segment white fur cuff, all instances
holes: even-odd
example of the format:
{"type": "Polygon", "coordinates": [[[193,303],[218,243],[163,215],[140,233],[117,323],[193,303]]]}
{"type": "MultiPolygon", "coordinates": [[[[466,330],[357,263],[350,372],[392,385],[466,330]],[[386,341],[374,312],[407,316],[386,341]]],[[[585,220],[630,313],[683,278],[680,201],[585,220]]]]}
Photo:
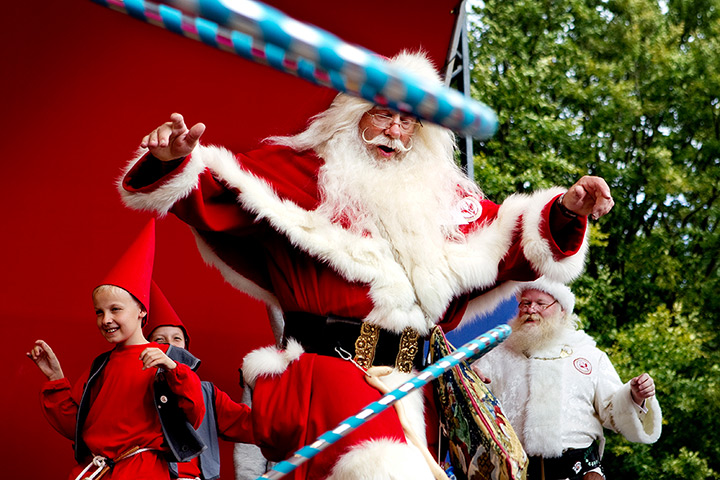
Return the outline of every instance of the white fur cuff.
{"type": "Polygon", "coordinates": [[[299,358],[304,352],[302,346],[295,339],[290,339],[286,349],[282,350],[273,346],[260,348],[253,351],[246,355],[243,362],[242,371],[245,382],[254,389],[256,380],[260,376],[265,376],[280,375],[287,369],[288,365],[299,358]]]}
{"type": "MultiPolygon", "coordinates": [[[[548,240],[541,235],[540,223],[543,218],[541,212],[554,197],[564,192],[564,188],[554,188],[537,192],[525,199],[526,202],[524,206],[522,244],[526,257],[537,271],[551,279],[561,283],[567,283],[574,279],[582,273],[588,248],[588,236],[587,232],[579,249],[576,254],[559,260],[555,259],[548,240]]],[[[504,202],[502,208],[511,203],[517,195],[513,195],[504,202]]]]}
{"type": "Polygon", "coordinates": [[[646,400],[647,413],[643,414],[639,413],[638,408],[632,400],[630,392],[630,387],[629,382],[614,394],[612,401],[612,411],[611,411],[613,422],[618,431],[629,441],[649,444],[657,441],[660,437],[662,426],[662,415],[657,397],[654,396],[646,400]]]}
{"type": "Polygon", "coordinates": [[[139,210],[153,211],[164,217],[177,201],[188,196],[197,187],[200,175],[206,168],[204,163],[199,159],[197,154],[203,147],[198,145],[182,171],[173,176],[150,192],[128,192],[123,187],[123,180],[127,174],[147,152],[146,148],[138,150],[135,158],[129,162],[118,182],[118,189],[124,202],[128,207],[139,210]]]}

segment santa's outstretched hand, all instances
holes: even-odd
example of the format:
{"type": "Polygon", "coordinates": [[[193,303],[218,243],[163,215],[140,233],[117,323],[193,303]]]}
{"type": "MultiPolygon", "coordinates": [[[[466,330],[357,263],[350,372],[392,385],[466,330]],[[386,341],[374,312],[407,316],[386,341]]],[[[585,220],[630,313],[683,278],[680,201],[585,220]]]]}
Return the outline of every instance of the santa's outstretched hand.
{"type": "Polygon", "coordinates": [[[206,128],[204,124],[198,123],[188,129],[181,114],[177,113],[173,113],[169,121],[162,124],[147,135],[142,140],[140,146],[148,149],[153,156],[162,161],[169,161],[184,157],[190,154],[195,147],[206,128]]]}
{"type": "Polygon", "coordinates": [[[568,190],[563,196],[561,201],[563,206],[575,214],[582,216],[590,216],[594,219],[597,219],[608,213],[613,208],[614,204],[609,187],[603,178],[594,176],[583,176],[572,186],[568,190]]]}

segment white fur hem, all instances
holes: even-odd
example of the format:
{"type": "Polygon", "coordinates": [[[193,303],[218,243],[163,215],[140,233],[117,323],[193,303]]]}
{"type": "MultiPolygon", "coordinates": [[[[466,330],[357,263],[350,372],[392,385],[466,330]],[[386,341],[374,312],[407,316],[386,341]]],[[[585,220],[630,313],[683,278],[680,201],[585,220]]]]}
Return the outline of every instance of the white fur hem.
{"type": "Polygon", "coordinates": [[[434,480],[433,474],[419,450],[410,444],[406,444],[387,439],[382,439],[365,442],[357,445],[339,459],[333,468],[328,480],[434,480]]]}
{"type": "Polygon", "coordinates": [[[458,328],[462,328],[493,313],[500,303],[513,297],[518,287],[522,283],[511,281],[504,283],[484,294],[471,300],[468,305],[460,323],[458,328]]]}
{"type": "Polygon", "coordinates": [[[253,351],[246,355],[243,361],[242,372],[246,384],[253,388],[258,377],[265,376],[280,375],[285,371],[290,363],[300,358],[304,351],[301,345],[295,339],[290,339],[285,351],[273,346],[260,348],[253,351]]]}

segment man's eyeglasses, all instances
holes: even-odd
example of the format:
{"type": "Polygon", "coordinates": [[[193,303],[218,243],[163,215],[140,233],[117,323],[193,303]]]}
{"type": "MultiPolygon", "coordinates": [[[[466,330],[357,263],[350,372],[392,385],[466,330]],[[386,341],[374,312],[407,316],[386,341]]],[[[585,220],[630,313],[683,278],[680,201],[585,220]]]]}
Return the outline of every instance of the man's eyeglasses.
{"type": "Polygon", "coordinates": [[[557,300],[550,303],[536,302],[525,300],[521,300],[519,303],[519,309],[525,311],[530,309],[534,304],[536,307],[536,311],[540,312],[544,311],[553,305],[557,303],[557,300]]]}
{"type": "Polygon", "coordinates": [[[400,116],[398,121],[394,122],[395,115],[386,112],[376,113],[367,113],[371,118],[371,122],[374,126],[382,129],[386,129],[391,127],[393,123],[397,123],[401,131],[405,133],[409,133],[413,131],[417,125],[423,126],[416,118],[408,116],[400,116]]]}

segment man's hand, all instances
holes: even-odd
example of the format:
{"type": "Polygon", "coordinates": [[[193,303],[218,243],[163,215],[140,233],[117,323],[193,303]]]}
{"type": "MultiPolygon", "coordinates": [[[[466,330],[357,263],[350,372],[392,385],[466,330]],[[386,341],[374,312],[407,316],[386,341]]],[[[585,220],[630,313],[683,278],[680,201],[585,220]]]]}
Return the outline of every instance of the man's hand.
{"type": "Polygon", "coordinates": [[[65,378],[59,362],[53,351],[45,341],[41,340],[36,340],[35,344],[31,350],[25,354],[34,361],[43,374],[45,374],[48,380],[53,381],[65,378]]]}
{"type": "Polygon", "coordinates": [[[479,378],[484,384],[488,384],[491,383],[491,379],[485,376],[481,371],[479,367],[474,364],[470,364],[473,371],[477,374],[479,378]]]}
{"type": "Polygon", "coordinates": [[[562,200],[563,206],[575,214],[583,216],[590,216],[594,219],[597,219],[608,213],[612,208],[614,204],[609,187],[603,178],[592,176],[583,176],[563,195],[562,200]]]}
{"type": "Polygon", "coordinates": [[[171,370],[177,367],[177,363],[168,357],[163,351],[156,347],[148,347],[142,351],[139,357],[143,364],[142,370],[154,367],[157,368],[163,368],[166,370],[171,370]]]}
{"type": "Polygon", "coordinates": [[[177,113],[173,113],[169,121],[162,124],[143,138],[140,145],[144,148],[148,148],[150,153],[155,157],[162,161],[169,161],[184,157],[190,154],[197,144],[205,129],[205,125],[201,123],[195,124],[192,128],[188,129],[181,114],[177,113]]]}
{"type": "Polygon", "coordinates": [[[630,380],[630,383],[632,400],[638,405],[642,405],[644,400],[655,395],[655,388],[654,381],[648,373],[644,373],[630,380]]]}

